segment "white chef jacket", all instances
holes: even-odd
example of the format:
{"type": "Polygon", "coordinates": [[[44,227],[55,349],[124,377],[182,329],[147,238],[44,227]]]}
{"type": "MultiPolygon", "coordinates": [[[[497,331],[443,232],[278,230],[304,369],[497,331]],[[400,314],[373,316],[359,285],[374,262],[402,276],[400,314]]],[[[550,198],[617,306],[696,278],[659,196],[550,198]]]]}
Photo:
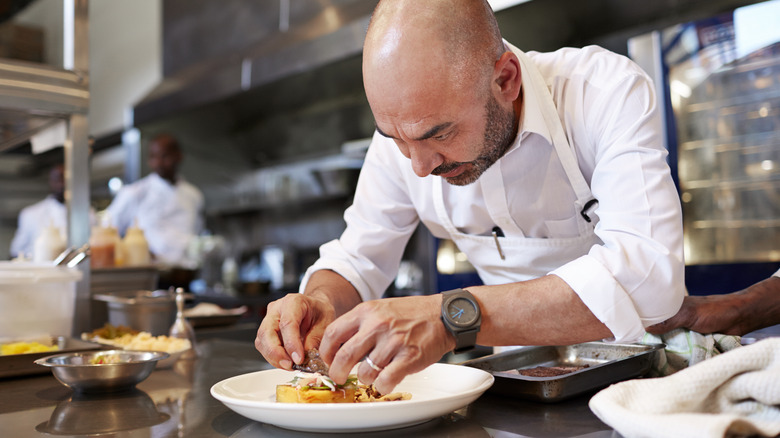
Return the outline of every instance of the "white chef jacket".
{"type": "Polygon", "coordinates": [[[26,258],[31,258],[33,252],[35,241],[44,229],[50,226],[57,227],[65,240],[67,229],[67,208],[64,204],[59,202],[53,195],[49,195],[40,201],[22,209],[18,218],[18,227],[12,240],[10,248],[10,253],[12,257],[23,256],[26,258]]]}
{"type": "Polygon", "coordinates": [[[151,251],[161,262],[173,265],[186,265],[187,249],[192,238],[200,233],[203,225],[202,213],[204,206],[204,197],[198,188],[179,177],[174,186],[154,172],[145,177],[122,188],[107,209],[109,220],[122,236],[129,227],[137,220],[137,226],[143,230],[151,251]]]}
{"type": "Polygon", "coordinates": [[[451,237],[434,206],[434,188],[440,185],[450,221],[459,232],[488,237],[499,220],[507,239],[525,239],[532,245],[560,241],[564,253],[566,239],[577,237],[582,213],[574,204],[577,197],[565,174],[541,110],[542,104],[531,87],[547,87],[580,172],[598,203],[594,216],[595,234],[601,241],[555,267],[511,266],[511,257],[507,255],[508,266],[498,275],[479,267],[500,265],[498,251],[467,256],[487,285],[499,277],[522,281],[552,273],[563,279],[614,335],[614,341],[636,341],[644,334],[644,327],[664,321],[677,312],[685,295],[681,206],[667,165],[660,116],[652,83],[645,73],[629,59],[594,46],[581,49],[565,48],[552,53],[525,53],[541,74],[542,84],[522,66],[524,108],[517,138],[506,154],[473,184],[465,186],[434,183],[437,176],[418,177],[392,140],[375,133],[369,148],[352,205],[345,213],[347,227],[341,237],[320,247],[320,259],[305,273],[301,291],[312,272],[329,268],[346,278],[359,292],[363,300],[378,299],[395,276],[407,241],[421,220],[438,239],[451,237]],[[486,200],[502,192],[510,221],[497,215],[486,200]],[[496,254],[489,261],[484,254],[496,254]]]}

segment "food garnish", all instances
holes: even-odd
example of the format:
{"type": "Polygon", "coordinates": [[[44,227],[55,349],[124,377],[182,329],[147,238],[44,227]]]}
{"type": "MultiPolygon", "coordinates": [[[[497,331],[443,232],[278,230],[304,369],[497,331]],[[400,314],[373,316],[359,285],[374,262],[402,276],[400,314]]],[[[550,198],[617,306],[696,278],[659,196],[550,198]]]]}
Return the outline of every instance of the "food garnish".
{"type": "Polygon", "coordinates": [[[350,375],[344,385],[337,385],[332,379],[319,373],[308,373],[298,372],[290,382],[276,386],[276,396],[277,402],[286,403],[348,403],[407,400],[411,399],[411,393],[398,392],[382,396],[372,385],[360,384],[356,375],[350,375]]]}

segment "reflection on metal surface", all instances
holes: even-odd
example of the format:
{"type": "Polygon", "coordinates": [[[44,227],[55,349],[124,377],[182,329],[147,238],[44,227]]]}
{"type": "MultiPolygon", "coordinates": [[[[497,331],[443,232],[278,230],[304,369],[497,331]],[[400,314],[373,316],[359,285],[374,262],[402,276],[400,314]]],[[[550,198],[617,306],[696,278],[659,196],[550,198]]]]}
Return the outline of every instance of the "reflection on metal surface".
{"type": "Polygon", "coordinates": [[[89,435],[113,433],[151,427],[169,420],[170,416],[159,412],[152,398],[146,393],[137,389],[126,392],[109,395],[87,395],[76,393],[56,406],[49,420],[40,424],[35,428],[39,432],[57,435],[89,435]]]}
{"type": "MultiPolygon", "coordinates": [[[[485,429],[476,422],[456,413],[453,413],[415,426],[399,429],[382,431],[349,433],[349,438],[386,438],[402,436],[425,438],[478,438],[483,437],[487,438],[491,436],[485,429]]],[[[344,433],[321,433],[293,431],[262,423],[254,422],[235,432],[230,438],[312,438],[343,437],[344,433]]]]}

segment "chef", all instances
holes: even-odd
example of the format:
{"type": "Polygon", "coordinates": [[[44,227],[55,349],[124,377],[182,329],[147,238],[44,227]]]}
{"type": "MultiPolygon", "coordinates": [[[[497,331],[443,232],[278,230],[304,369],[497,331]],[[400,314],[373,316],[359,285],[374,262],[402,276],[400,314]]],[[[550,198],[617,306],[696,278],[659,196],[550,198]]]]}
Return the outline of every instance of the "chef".
{"type": "Polygon", "coordinates": [[[160,134],[152,139],[149,145],[148,164],[152,172],[144,178],[122,188],[106,210],[109,220],[122,236],[128,228],[135,225],[143,230],[151,253],[162,263],[177,266],[187,266],[187,249],[191,240],[201,232],[203,224],[204,197],[199,189],[182,178],[177,172],[183,157],[178,141],[169,134],[160,134]]]}
{"type": "Polygon", "coordinates": [[[44,229],[51,226],[59,229],[64,239],[67,231],[67,208],[64,202],[65,183],[64,178],[64,168],[63,164],[56,164],[49,170],[48,181],[50,193],[43,199],[22,209],[18,218],[18,227],[11,242],[10,253],[12,257],[19,257],[32,258],[35,240],[39,237],[44,229]]]}
{"type": "Polygon", "coordinates": [[[450,351],[463,352],[476,345],[562,345],[596,340],[637,341],[647,327],[675,315],[684,297],[681,208],[666,160],[660,115],[652,85],[645,73],[628,59],[597,47],[563,49],[553,53],[525,53],[503,40],[490,6],[483,0],[381,0],[373,14],[364,44],[363,65],[364,88],[377,125],[351,207],[344,213],[347,226],[341,237],[320,247],[320,259],[305,272],[301,292],[271,303],[258,331],[255,346],[272,365],[286,369],[301,361],[305,350],[318,346],[335,382],[344,382],[353,366],[359,363],[358,376],[382,392],[390,392],[406,375],[424,369],[450,351]],[[438,238],[453,240],[476,268],[485,285],[431,295],[379,299],[396,274],[405,245],[420,221],[438,238]]]}

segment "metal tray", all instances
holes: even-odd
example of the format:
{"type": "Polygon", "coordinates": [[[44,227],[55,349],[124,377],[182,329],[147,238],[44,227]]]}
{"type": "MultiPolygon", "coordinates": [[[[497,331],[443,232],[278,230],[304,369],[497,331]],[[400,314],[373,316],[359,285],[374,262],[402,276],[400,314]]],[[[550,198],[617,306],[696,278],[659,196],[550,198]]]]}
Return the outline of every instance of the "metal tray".
{"type": "Polygon", "coordinates": [[[648,373],[656,355],[664,348],[663,344],[646,345],[642,344],[617,344],[598,342],[591,342],[567,346],[548,346],[526,347],[466,361],[460,364],[486,370],[495,376],[495,383],[488,391],[496,394],[544,402],[558,402],[585,393],[597,390],[617,382],[643,376],[648,373]],[[571,373],[552,377],[532,377],[509,372],[527,368],[559,366],[584,366],[589,367],[571,373]]]}
{"type": "Polygon", "coordinates": [[[29,375],[51,373],[49,368],[35,364],[35,360],[51,355],[62,353],[92,350],[103,349],[107,348],[97,343],[81,341],[77,339],[64,337],[54,337],[52,345],[57,345],[60,350],[53,351],[21,354],[9,355],[0,355],[0,378],[15,377],[29,375]]]}

